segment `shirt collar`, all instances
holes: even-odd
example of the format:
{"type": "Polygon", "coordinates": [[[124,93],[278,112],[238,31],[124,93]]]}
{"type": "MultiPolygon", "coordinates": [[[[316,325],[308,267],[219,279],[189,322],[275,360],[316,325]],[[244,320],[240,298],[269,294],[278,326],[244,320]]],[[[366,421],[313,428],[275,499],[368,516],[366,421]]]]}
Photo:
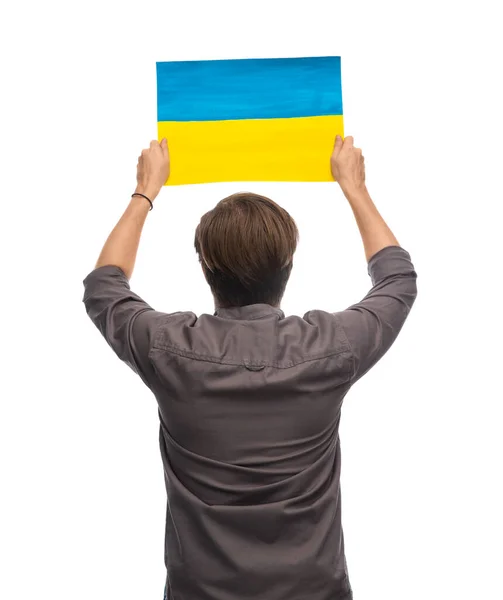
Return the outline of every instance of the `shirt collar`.
{"type": "Polygon", "coordinates": [[[252,320],[275,316],[281,319],[285,318],[282,310],[267,304],[253,304],[251,305],[227,308],[217,308],[214,315],[221,318],[239,320],[252,320]]]}

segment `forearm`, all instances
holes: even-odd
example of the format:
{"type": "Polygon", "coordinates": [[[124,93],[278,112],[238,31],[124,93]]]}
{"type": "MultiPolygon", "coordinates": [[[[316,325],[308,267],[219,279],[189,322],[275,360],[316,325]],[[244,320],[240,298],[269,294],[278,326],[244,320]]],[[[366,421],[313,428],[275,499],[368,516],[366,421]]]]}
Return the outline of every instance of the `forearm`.
{"type": "Polygon", "coordinates": [[[129,280],[132,276],[142,231],[150,206],[147,200],[141,197],[134,196],[119,221],[110,234],[102,250],[95,268],[107,265],[114,265],[120,267],[124,272],[129,280]]]}
{"type": "Polygon", "coordinates": [[[389,228],[374,204],[370,196],[366,187],[357,188],[355,187],[342,187],[343,191],[350,205],[356,220],[362,239],[365,253],[367,261],[380,250],[388,246],[399,246],[399,242],[389,228]]]}

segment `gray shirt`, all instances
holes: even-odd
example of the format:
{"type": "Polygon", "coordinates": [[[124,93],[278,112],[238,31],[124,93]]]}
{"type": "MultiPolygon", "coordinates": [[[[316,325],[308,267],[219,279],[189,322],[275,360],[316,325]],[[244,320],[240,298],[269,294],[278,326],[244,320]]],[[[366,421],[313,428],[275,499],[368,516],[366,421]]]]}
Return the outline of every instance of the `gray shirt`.
{"type": "Polygon", "coordinates": [[[347,600],[353,598],[345,558],[341,521],[339,425],[343,400],[350,387],[384,355],[398,335],[416,298],[416,274],[408,253],[399,246],[384,247],[369,260],[368,269],[373,287],[362,301],[340,312],[311,311],[302,316],[286,316],[280,309],[264,304],[217,310],[215,314],[196,315],[191,312],[164,313],[156,311],[131,290],[125,273],[117,266],[103,266],[91,272],[84,280],[84,302],[88,314],[116,354],[140,376],[157,400],[160,423],[159,437],[167,494],[165,553],[167,597],[174,600],[347,600]]]}

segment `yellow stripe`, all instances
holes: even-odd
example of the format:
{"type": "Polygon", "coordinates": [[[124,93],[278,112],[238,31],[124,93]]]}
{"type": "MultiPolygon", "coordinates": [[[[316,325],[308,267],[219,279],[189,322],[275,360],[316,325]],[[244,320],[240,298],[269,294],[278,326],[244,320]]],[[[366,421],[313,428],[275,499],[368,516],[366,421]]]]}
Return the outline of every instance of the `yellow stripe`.
{"type": "Polygon", "coordinates": [[[241,181],[299,181],[304,182],[333,181],[330,170],[330,158],[336,134],[343,136],[343,115],[317,117],[221,121],[181,122],[158,122],[158,139],[167,138],[170,154],[171,172],[167,185],[241,181]]]}

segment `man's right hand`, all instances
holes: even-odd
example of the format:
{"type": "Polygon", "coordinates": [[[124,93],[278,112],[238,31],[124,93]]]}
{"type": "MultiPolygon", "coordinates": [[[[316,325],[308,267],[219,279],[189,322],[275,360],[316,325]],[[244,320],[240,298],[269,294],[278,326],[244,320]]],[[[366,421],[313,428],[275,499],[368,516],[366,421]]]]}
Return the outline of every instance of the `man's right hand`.
{"type": "Polygon", "coordinates": [[[343,190],[354,191],[365,189],[365,168],[364,159],[361,149],[353,146],[353,136],[345,137],[343,142],[341,136],[337,135],[331,158],[331,170],[334,180],[337,181],[343,190]]]}

